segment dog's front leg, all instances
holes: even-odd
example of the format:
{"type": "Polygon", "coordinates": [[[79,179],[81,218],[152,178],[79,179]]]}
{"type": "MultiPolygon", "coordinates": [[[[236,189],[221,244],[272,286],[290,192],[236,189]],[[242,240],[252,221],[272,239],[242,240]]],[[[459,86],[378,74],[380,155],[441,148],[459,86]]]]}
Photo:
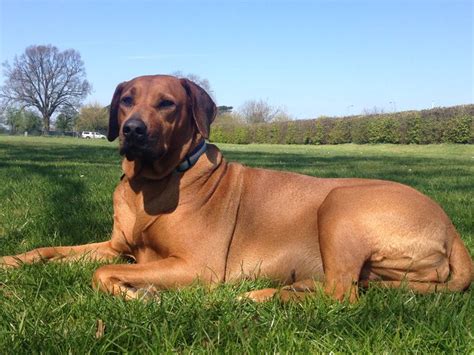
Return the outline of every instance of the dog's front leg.
{"type": "Polygon", "coordinates": [[[112,248],[110,240],[105,242],[94,243],[76,246],[46,247],[36,249],[17,255],[0,257],[0,267],[18,267],[24,264],[29,264],[42,261],[72,261],[81,259],[90,260],[110,260],[120,256],[120,252],[112,248]]]}
{"type": "Polygon", "coordinates": [[[140,264],[105,265],[97,269],[93,277],[92,284],[94,288],[113,295],[123,296],[127,299],[138,299],[144,296],[151,296],[159,290],[176,288],[189,285],[200,277],[197,269],[188,264],[182,259],[175,257],[171,257],[166,259],[140,264]]]}

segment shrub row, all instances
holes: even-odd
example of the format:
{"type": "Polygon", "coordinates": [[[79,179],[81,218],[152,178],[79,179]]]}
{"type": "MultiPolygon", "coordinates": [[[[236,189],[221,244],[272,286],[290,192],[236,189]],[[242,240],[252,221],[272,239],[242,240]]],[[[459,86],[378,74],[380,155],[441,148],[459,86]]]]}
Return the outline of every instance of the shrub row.
{"type": "Polygon", "coordinates": [[[358,144],[375,143],[418,144],[447,143],[474,143],[474,105],[466,105],[453,108],[403,112],[399,113],[364,116],[355,116],[340,118],[326,118],[257,124],[225,123],[217,123],[212,127],[210,140],[214,142],[243,144],[254,143],[283,144],[333,144],[354,143],[358,144]]]}

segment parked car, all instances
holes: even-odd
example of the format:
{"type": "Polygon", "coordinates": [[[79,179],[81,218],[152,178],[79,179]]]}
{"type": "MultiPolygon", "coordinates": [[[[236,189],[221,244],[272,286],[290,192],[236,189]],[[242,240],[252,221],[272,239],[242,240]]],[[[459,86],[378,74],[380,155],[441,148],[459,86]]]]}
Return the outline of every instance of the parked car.
{"type": "Polygon", "coordinates": [[[106,137],[106,136],[100,133],[96,132],[87,131],[83,131],[81,134],[81,138],[92,139],[105,139],[106,137]]]}

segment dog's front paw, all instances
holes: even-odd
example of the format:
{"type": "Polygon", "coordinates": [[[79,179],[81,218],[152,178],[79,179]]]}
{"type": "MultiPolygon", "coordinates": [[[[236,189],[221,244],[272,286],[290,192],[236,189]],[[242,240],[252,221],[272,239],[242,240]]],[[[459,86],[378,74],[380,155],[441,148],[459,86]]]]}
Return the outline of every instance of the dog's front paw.
{"type": "Polygon", "coordinates": [[[158,301],[160,300],[159,291],[153,286],[149,286],[145,288],[140,288],[135,291],[134,291],[132,299],[136,299],[142,301],[158,301]]]}
{"type": "Polygon", "coordinates": [[[11,256],[3,256],[5,257],[0,257],[0,268],[6,269],[11,268],[16,268],[20,267],[22,263],[21,262],[18,258],[11,256]]]}
{"type": "Polygon", "coordinates": [[[117,289],[115,294],[122,297],[126,300],[151,301],[160,301],[159,291],[154,286],[150,286],[142,288],[138,288],[127,286],[120,285],[122,286],[115,286],[117,289]]]}

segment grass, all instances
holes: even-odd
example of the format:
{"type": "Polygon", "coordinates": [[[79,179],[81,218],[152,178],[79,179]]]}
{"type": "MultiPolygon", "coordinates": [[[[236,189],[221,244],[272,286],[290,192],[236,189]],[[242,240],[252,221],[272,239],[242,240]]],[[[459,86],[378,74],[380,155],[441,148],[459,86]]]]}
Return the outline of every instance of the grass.
{"type": "MultiPolygon", "coordinates": [[[[16,270],[0,270],[0,353],[39,353],[194,352],[266,353],[281,352],[322,352],[379,353],[383,352],[470,353],[474,352],[474,289],[462,294],[439,294],[420,296],[405,290],[368,289],[357,305],[338,304],[317,296],[300,303],[281,304],[277,301],[261,304],[235,301],[236,294],[270,285],[266,280],[248,281],[232,285],[222,285],[211,292],[198,285],[178,291],[163,292],[160,302],[128,302],[92,291],[90,282],[96,263],[28,265],[16,270]],[[105,331],[98,330],[99,319],[105,326],[105,331]]],[[[78,244],[108,239],[112,224],[112,192],[121,175],[117,145],[101,141],[52,138],[0,137],[0,256],[21,252],[38,246],[78,244]]],[[[470,250],[474,254],[473,178],[474,174],[474,147],[455,145],[401,146],[390,145],[362,146],[353,145],[320,146],[220,145],[228,160],[239,161],[251,166],[294,171],[315,176],[342,177],[352,176],[396,180],[413,186],[439,202],[454,222],[470,250]]]]}

